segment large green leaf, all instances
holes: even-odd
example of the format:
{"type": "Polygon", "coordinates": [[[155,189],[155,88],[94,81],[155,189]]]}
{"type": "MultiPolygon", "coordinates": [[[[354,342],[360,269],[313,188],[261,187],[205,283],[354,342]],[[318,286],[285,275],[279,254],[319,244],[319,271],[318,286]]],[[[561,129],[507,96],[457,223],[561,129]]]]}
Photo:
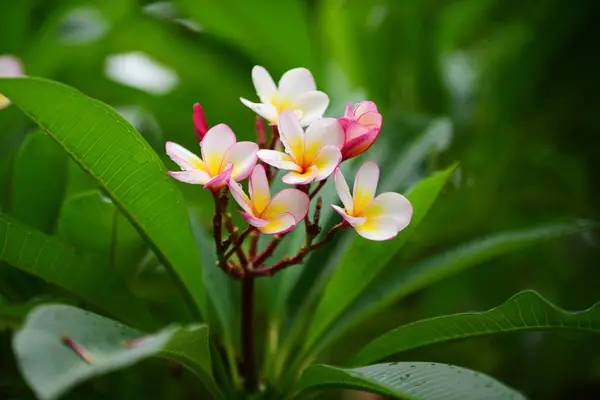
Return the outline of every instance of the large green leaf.
{"type": "Polygon", "coordinates": [[[19,78],[15,79],[0,79],[0,92],[8,97],[65,149],[70,156],[104,188],[113,201],[152,246],[159,257],[164,260],[191,303],[201,310],[205,309],[205,298],[199,257],[183,200],[181,195],[165,172],[165,167],[151,148],[137,131],[116,112],[101,102],[91,99],[72,88],[55,82],[37,78],[19,78]]]}
{"type": "Polygon", "coordinates": [[[460,246],[425,259],[412,266],[400,267],[394,263],[390,264],[356,299],[319,342],[319,348],[323,348],[334,341],[342,333],[364,320],[377,311],[415,292],[443,279],[478,265],[489,259],[513,252],[528,246],[560,237],[588,230],[597,225],[591,221],[573,221],[569,223],[546,224],[535,228],[516,231],[504,232],[491,235],[460,246]]]}
{"type": "Polygon", "coordinates": [[[153,326],[152,319],[143,302],[134,297],[123,282],[118,277],[110,266],[93,256],[79,253],[69,245],[57,238],[48,236],[25,225],[5,215],[0,214],[0,260],[31,274],[35,275],[68,291],[91,304],[128,323],[145,328],[153,326]]]}
{"type": "Polygon", "coordinates": [[[51,233],[63,199],[67,176],[67,165],[68,157],[56,143],[44,132],[36,131],[29,135],[21,146],[14,164],[12,182],[12,199],[11,214],[18,219],[35,228],[47,233],[51,233]]]}
{"type": "Polygon", "coordinates": [[[302,391],[322,389],[346,388],[377,393],[397,399],[412,400],[491,400],[510,399],[515,400],[526,399],[523,395],[486,375],[463,368],[451,365],[436,363],[414,362],[404,362],[402,363],[379,364],[358,368],[348,369],[325,365],[317,365],[309,367],[303,374],[299,386],[302,391]]]}
{"type": "Polygon", "coordinates": [[[214,385],[208,338],[208,328],[202,324],[183,328],[179,327],[168,327],[155,334],[148,335],[112,320],[85,311],[72,306],[58,305],[45,305],[35,309],[30,313],[21,329],[13,337],[13,348],[21,372],[38,397],[43,400],[55,399],[79,383],[96,376],[130,366],[151,356],[159,356],[177,361],[195,373],[215,396],[219,396],[219,389],[214,385]],[[82,357],[80,349],[85,352],[82,357]]]}
{"type": "Polygon", "coordinates": [[[372,341],[359,352],[351,361],[351,365],[363,365],[408,350],[437,343],[464,338],[516,331],[563,330],[580,330],[600,333],[600,302],[588,309],[580,312],[568,312],[552,304],[534,291],[524,291],[515,295],[501,305],[488,311],[482,312],[475,312],[447,315],[414,322],[393,330],[372,341]]]}
{"type": "Polygon", "coordinates": [[[307,348],[317,342],[326,330],[376,276],[387,263],[403,246],[427,213],[447,181],[455,166],[449,168],[419,182],[407,195],[414,208],[412,220],[409,226],[394,239],[386,242],[377,242],[369,241],[359,236],[355,237],[340,261],[339,265],[332,275],[325,289],[323,297],[318,306],[311,324],[305,346],[307,348]]]}

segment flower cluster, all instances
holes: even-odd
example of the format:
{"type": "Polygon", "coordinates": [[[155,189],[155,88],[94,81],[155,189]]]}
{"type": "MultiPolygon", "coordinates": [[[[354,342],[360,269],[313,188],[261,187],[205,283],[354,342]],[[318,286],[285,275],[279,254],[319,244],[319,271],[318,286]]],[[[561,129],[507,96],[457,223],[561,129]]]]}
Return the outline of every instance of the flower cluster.
{"type": "Polygon", "coordinates": [[[342,227],[353,227],[360,236],[372,240],[390,240],[409,224],[412,214],[412,206],[405,197],[397,193],[385,193],[375,196],[379,175],[379,168],[375,162],[365,162],[356,175],[352,195],[340,168],[340,164],[366,151],[375,141],[380,133],[383,121],[375,103],[368,101],[348,105],[343,116],[336,118],[323,118],[329,103],[328,95],[317,90],[312,74],[306,68],[296,68],[284,73],[277,85],[264,67],[257,66],[252,69],[252,78],[260,103],[255,103],[242,98],[241,102],[257,114],[256,130],[258,142],[238,142],[233,131],[224,123],[209,128],[200,103],[193,106],[193,118],[195,133],[200,145],[201,158],[176,143],[167,142],[166,152],[182,171],[168,171],[169,175],[180,181],[193,184],[201,184],[212,192],[216,206],[216,215],[213,221],[215,239],[220,266],[230,274],[241,276],[250,272],[256,275],[269,275],[290,265],[300,263],[308,252],[326,242],[342,227]],[[321,241],[313,242],[320,231],[319,222],[321,198],[316,199],[316,210],[312,220],[309,215],[310,203],[331,175],[343,207],[331,205],[344,219],[327,233],[321,241]],[[294,257],[287,257],[270,267],[263,266],[264,261],[271,255],[283,235],[303,221],[306,227],[306,243],[294,257]],[[226,212],[229,193],[241,208],[240,213],[248,223],[248,227],[239,235],[230,215],[226,212]],[[295,185],[271,196],[270,183],[276,176],[278,170],[285,171],[281,179],[285,184],[295,185]],[[275,235],[272,242],[258,255],[256,248],[259,234],[275,235]],[[249,253],[244,252],[242,245],[246,236],[252,236],[249,253]],[[268,143],[263,117],[271,127],[272,133],[268,143]],[[247,194],[239,183],[249,177],[247,194]],[[238,256],[241,266],[228,260],[234,253],[238,256]],[[223,240],[223,225],[229,232],[229,237],[223,240]],[[317,185],[310,190],[313,182],[317,185]]]}

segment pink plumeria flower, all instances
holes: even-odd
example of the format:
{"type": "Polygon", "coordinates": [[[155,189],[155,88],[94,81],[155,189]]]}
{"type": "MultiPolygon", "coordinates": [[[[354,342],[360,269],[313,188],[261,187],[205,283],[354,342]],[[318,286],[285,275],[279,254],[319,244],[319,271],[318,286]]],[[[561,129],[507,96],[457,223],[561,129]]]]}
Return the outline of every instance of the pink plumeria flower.
{"type": "Polygon", "coordinates": [[[342,151],[344,160],[357,156],[367,150],[376,140],[381,129],[382,123],[382,115],[378,112],[376,104],[371,101],[364,101],[357,104],[353,110],[350,102],[347,106],[344,117],[338,119],[344,129],[345,137],[345,141],[342,151]]]}
{"type": "Polygon", "coordinates": [[[252,78],[260,103],[254,103],[240,97],[242,103],[267,120],[272,124],[276,124],[282,110],[291,110],[300,121],[302,126],[307,126],[312,122],[322,117],[329,104],[329,98],[325,93],[316,90],[316,84],[310,71],[304,68],[295,68],[284,73],[277,86],[266,69],[260,66],[255,66],[252,70],[252,78]]]}
{"type": "MultiPolygon", "coordinates": [[[[2,55],[0,58],[0,78],[5,77],[17,77],[24,76],[23,68],[20,60],[14,56],[10,55],[2,55]]],[[[6,108],[11,104],[10,100],[1,94],[0,95],[0,109],[6,108]]]]}
{"type": "Polygon", "coordinates": [[[365,238],[378,241],[392,239],[410,223],[413,209],[408,199],[397,193],[389,192],[383,193],[375,197],[379,176],[379,168],[375,162],[366,162],[361,167],[356,176],[352,196],[340,168],[336,169],[334,177],[337,192],[345,208],[334,205],[332,206],[356,231],[360,235],[365,238]]]}
{"type": "Polygon", "coordinates": [[[256,153],[258,149],[258,144],[250,142],[236,142],[236,137],[233,131],[225,124],[220,124],[209,129],[200,144],[203,159],[179,145],[172,142],[166,142],[166,152],[173,161],[178,164],[182,171],[168,171],[169,175],[182,182],[194,184],[201,184],[212,190],[217,190],[226,185],[230,178],[237,181],[247,178],[250,174],[257,161],[256,153]]]}
{"type": "Polygon", "coordinates": [[[233,180],[229,180],[229,187],[233,197],[244,211],[239,211],[249,224],[255,227],[261,232],[267,234],[281,234],[289,231],[306,217],[310,201],[308,195],[297,189],[289,188],[281,191],[271,198],[269,186],[264,167],[260,164],[255,166],[249,181],[249,198],[244,192],[241,186],[233,180]]]}
{"type": "Polygon", "coordinates": [[[342,157],[340,150],[344,142],[344,134],[341,126],[335,118],[323,118],[312,123],[304,133],[299,121],[290,110],[283,110],[278,121],[280,138],[284,146],[285,153],[273,150],[259,150],[257,154],[262,161],[277,168],[292,171],[283,176],[282,181],[288,184],[307,184],[314,181],[321,181],[330,176],[341,161],[342,157]]]}

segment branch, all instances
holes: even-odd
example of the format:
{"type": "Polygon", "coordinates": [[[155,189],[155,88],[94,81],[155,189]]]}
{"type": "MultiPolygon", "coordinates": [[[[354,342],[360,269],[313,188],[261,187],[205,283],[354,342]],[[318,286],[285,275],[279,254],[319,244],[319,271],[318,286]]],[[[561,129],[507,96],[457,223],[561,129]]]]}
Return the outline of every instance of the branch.
{"type": "Polygon", "coordinates": [[[252,226],[248,226],[240,235],[238,239],[236,232],[238,230],[233,225],[230,214],[228,215],[226,220],[226,224],[230,232],[231,242],[234,246],[224,255],[225,259],[229,259],[235,251],[240,259],[240,263],[245,265],[247,262],[245,255],[241,247],[243,243],[246,238],[254,229],[252,226]]]}
{"type": "Polygon", "coordinates": [[[310,193],[309,198],[312,199],[316,196],[316,195],[322,188],[326,183],[328,181],[325,179],[321,181],[320,181],[318,185],[319,186],[316,186],[314,190],[310,193]]]}

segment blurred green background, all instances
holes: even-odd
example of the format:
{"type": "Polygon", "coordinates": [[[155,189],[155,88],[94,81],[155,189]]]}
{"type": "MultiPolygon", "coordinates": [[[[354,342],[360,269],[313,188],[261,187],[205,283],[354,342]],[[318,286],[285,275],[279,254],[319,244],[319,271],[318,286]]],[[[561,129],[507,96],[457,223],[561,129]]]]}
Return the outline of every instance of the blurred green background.
{"type": "MultiPolygon", "coordinates": [[[[239,103],[239,97],[255,99],[250,73],[253,64],[265,66],[276,80],[286,70],[303,65],[313,71],[319,88],[331,95],[328,116],[341,116],[347,101],[375,100],[384,116],[384,127],[374,149],[360,157],[361,161],[374,158],[381,160],[383,185],[403,190],[427,174],[459,160],[461,167],[413,238],[409,253],[402,254],[397,264],[427,256],[483,235],[571,217],[598,219],[600,148],[600,85],[597,22],[600,17],[600,3],[596,0],[317,0],[183,0],[156,2],[137,0],[0,0],[0,54],[14,54],[22,59],[27,74],[59,80],[116,108],[139,130],[162,157],[166,139],[193,149],[196,144],[191,121],[192,103],[202,102],[210,125],[226,121],[242,139],[254,140],[254,114],[239,103]],[[396,159],[406,160],[397,167],[396,159]]],[[[566,309],[584,309],[600,299],[597,236],[587,233],[539,245],[493,261],[428,288],[356,329],[342,347],[327,354],[331,362],[347,359],[349,352],[376,334],[409,321],[445,313],[489,309],[523,289],[532,288],[566,309]]],[[[600,399],[600,342],[592,336],[534,333],[478,339],[424,349],[405,355],[409,359],[448,362],[485,372],[537,399],[600,399]]],[[[163,365],[148,363],[144,369],[114,374],[93,383],[95,390],[72,394],[73,398],[108,398],[118,383],[122,399],[146,392],[145,398],[175,398],[184,391],[179,370],[170,370],[166,384],[151,384],[152,374],[165,373],[163,365]]],[[[0,210],[19,216],[25,207],[11,193],[20,147],[33,126],[15,106],[0,112],[0,210]]],[[[9,332],[0,333],[0,398],[30,398],[15,369],[9,345],[9,332]]],[[[9,300],[22,301],[39,296],[42,284],[6,266],[0,268],[0,293],[9,300]]],[[[40,171],[51,188],[56,176],[67,175],[65,194],[73,194],[89,189],[89,183],[73,163],[57,161],[54,169],[40,171]]],[[[179,185],[205,221],[212,211],[207,194],[193,186],[179,185]]],[[[303,294],[296,289],[287,307],[292,312],[303,294]]],[[[50,220],[42,230],[55,232],[57,223],[50,220]]],[[[61,200],[50,206],[59,211],[61,200]]],[[[310,275],[301,282],[311,284],[310,275]]]]}

